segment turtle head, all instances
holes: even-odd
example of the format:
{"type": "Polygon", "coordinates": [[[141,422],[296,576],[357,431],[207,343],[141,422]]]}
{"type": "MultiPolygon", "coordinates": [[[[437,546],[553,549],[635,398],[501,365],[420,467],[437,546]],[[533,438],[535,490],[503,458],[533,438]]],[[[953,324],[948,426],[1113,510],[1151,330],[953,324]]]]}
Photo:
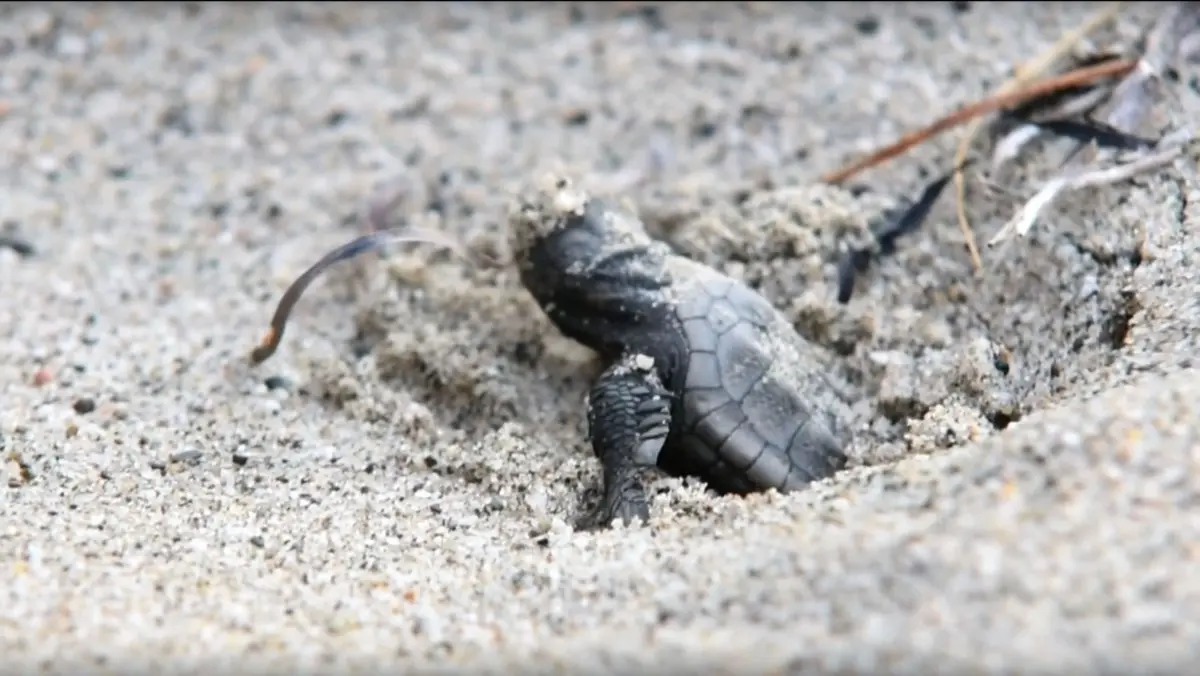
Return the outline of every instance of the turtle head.
{"type": "Polygon", "coordinates": [[[521,195],[510,215],[508,226],[509,245],[513,258],[522,274],[522,280],[536,296],[540,296],[538,286],[563,284],[568,276],[584,280],[616,252],[634,247],[648,247],[653,243],[638,219],[589,194],[563,173],[549,172],[542,175],[532,188],[521,195]]]}
{"type": "Polygon", "coordinates": [[[666,283],[663,246],[653,241],[637,217],[590,195],[562,173],[548,173],[518,199],[508,222],[509,247],[523,284],[561,330],[589,345],[620,334],[617,326],[637,322],[653,302],[652,296],[666,283]]]}

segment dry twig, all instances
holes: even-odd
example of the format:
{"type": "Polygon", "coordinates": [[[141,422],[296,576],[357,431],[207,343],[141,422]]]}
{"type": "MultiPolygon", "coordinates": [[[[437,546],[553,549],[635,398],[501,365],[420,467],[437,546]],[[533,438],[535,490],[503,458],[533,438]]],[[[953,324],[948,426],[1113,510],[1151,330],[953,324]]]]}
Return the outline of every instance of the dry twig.
{"type": "Polygon", "coordinates": [[[1033,226],[1041,212],[1061,193],[1082,188],[1114,184],[1128,180],[1136,175],[1169,165],[1182,154],[1192,135],[1190,129],[1182,129],[1166,136],[1159,142],[1151,142],[1136,136],[1137,128],[1147,116],[1156,101],[1157,87],[1163,71],[1184,50],[1188,39],[1200,33],[1200,8],[1194,3],[1176,3],[1161,14],[1147,35],[1145,51],[1135,66],[1118,85],[1112,94],[1104,120],[1093,128],[1081,124],[1073,132],[1101,133],[1109,148],[1146,150],[1157,145],[1157,152],[1139,156],[1127,163],[1101,166],[1099,153],[1093,153],[1094,168],[1085,171],[1079,150],[1088,145],[1099,151],[1100,137],[1075,136],[1080,142],[1058,175],[1048,181],[988,243],[989,248],[1013,235],[1024,236],[1033,226]]]}
{"type": "MultiPolygon", "coordinates": [[[[1116,17],[1127,2],[1115,2],[1099,12],[1078,28],[1061,36],[1056,43],[1033,59],[1018,67],[1013,77],[996,91],[998,95],[1015,90],[1047,70],[1063,55],[1089,34],[1116,17]]],[[[976,272],[982,270],[982,263],[971,226],[965,212],[965,176],[959,169],[954,175],[957,215],[961,229],[976,272]]],[[[954,166],[961,167],[966,158],[971,144],[977,136],[982,125],[981,120],[975,120],[967,130],[958,147],[954,160],[954,166]]]]}
{"type": "Polygon", "coordinates": [[[1110,98],[1113,92],[1113,87],[1093,87],[1076,96],[1035,114],[1030,111],[1010,111],[1012,119],[1021,122],[995,142],[992,153],[992,167],[996,168],[1016,158],[1026,144],[1045,132],[1072,137],[1087,143],[1094,140],[1102,146],[1146,146],[1145,140],[1105,129],[1094,123],[1079,122],[1074,120],[1090,113],[1110,98]]]}
{"type": "Polygon", "coordinates": [[[844,252],[838,263],[837,300],[840,304],[848,303],[853,293],[857,275],[865,271],[874,257],[883,257],[892,254],[896,248],[896,239],[919,228],[948,183],[953,172],[948,173],[926,186],[919,197],[909,203],[906,207],[884,215],[884,219],[874,231],[875,247],[849,249],[844,252]]]}
{"type": "Polygon", "coordinates": [[[1131,70],[1137,63],[1132,60],[1115,60],[1091,66],[1039,81],[1018,90],[994,94],[977,102],[968,105],[936,121],[927,127],[908,133],[897,141],[843,168],[822,177],[823,182],[837,184],[865,169],[869,168],[894,157],[940,133],[985,114],[1020,104],[1059,91],[1093,83],[1104,78],[1123,75],[1131,70]]]}
{"type": "Polygon", "coordinates": [[[1133,160],[1126,164],[1107,167],[1068,176],[1060,176],[1049,180],[987,244],[992,247],[1014,235],[1021,237],[1025,236],[1034,224],[1041,211],[1047,206],[1061,193],[1082,188],[1116,184],[1130,179],[1137,175],[1168,165],[1181,155],[1185,146],[1180,145],[1133,160]]]}
{"type": "Polygon", "coordinates": [[[250,356],[251,364],[259,364],[274,354],[280,343],[292,311],[309,285],[335,264],[355,258],[366,253],[377,251],[392,243],[419,243],[433,245],[450,251],[468,262],[481,266],[491,265],[495,263],[490,254],[473,253],[464,243],[451,235],[430,229],[388,225],[388,216],[406,197],[405,183],[398,182],[375,193],[367,202],[367,217],[369,232],[330,251],[304,271],[289,285],[276,307],[267,331],[250,356]]]}

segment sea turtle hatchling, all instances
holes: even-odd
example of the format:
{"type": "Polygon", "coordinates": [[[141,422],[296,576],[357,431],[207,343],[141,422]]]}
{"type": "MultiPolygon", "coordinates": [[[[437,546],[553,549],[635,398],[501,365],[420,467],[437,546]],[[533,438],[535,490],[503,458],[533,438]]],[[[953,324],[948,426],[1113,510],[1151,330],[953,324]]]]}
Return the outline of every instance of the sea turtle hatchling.
{"type": "MultiPolygon", "coordinates": [[[[829,381],[830,356],[798,335],[786,318],[752,288],[709,267],[672,252],[666,244],[652,239],[638,218],[584,192],[564,175],[549,174],[518,199],[509,219],[509,245],[523,284],[561,333],[598,352],[607,366],[587,394],[588,438],[603,468],[603,495],[596,509],[579,522],[581,527],[601,527],[617,520],[648,519],[648,499],[641,481],[642,470],[656,467],[672,476],[697,476],[719,493],[745,493],[768,490],[793,491],[844,468],[851,415],[845,395],[829,381]]],[[[435,242],[467,254],[444,234],[411,230],[381,231],[359,238],[325,256],[296,280],[280,301],[267,336],[251,356],[255,364],[271,356],[280,341],[288,314],[305,287],[329,265],[372,249],[388,239],[435,242]]]]}
{"type": "Polygon", "coordinates": [[[588,394],[587,419],[590,442],[603,467],[603,498],[581,526],[603,526],[614,520],[648,519],[647,495],[639,479],[643,469],[656,467],[673,476],[698,476],[719,493],[745,493],[774,489],[785,493],[827,477],[845,466],[850,410],[840,391],[828,381],[829,357],[798,335],[788,320],[752,288],[709,267],[672,252],[666,244],[652,239],[636,217],[588,194],[563,175],[549,174],[520,200],[509,221],[509,244],[523,283],[555,326],[565,335],[596,351],[607,365],[588,394]]]}

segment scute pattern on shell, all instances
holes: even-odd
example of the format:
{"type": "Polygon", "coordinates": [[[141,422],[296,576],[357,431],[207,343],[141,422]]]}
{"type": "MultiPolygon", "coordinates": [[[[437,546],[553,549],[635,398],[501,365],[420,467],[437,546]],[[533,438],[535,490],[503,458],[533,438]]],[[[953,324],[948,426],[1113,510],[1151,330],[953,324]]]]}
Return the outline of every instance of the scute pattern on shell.
{"type": "Polygon", "coordinates": [[[849,419],[849,410],[831,390],[822,373],[829,365],[816,349],[806,344],[767,300],[743,284],[686,259],[673,259],[670,264],[675,282],[671,290],[689,358],[682,394],[681,444],[703,471],[728,490],[743,491],[759,488],[792,489],[829,474],[833,468],[843,462],[835,429],[849,419]]]}

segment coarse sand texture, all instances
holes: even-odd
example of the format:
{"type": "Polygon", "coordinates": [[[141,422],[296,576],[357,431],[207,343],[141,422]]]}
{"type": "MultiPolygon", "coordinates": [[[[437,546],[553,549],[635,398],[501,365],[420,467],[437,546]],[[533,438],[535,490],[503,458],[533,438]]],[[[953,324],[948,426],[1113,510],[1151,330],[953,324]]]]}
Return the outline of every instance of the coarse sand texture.
{"type": "MultiPolygon", "coordinates": [[[[882,214],[948,169],[959,135],[950,132],[834,188],[816,178],[997,87],[1021,64],[1102,8],[1094,3],[141,3],[0,4],[0,244],[0,266],[0,656],[17,673],[237,672],[636,673],[689,670],[729,673],[1179,673],[1200,661],[1200,328],[1200,189],[1195,152],[1129,182],[1062,196],[1027,235],[983,252],[984,271],[974,274],[949,190],[923,227],[862,275],[848,305],[836,302],[836,259],[882,214]],[[364,201],[382,185],[402,186],[394,221],[446,233],[504,260],[506,216],[514,195],[550,166],[567,167],[582,185],[626,205],[675,250],[755,286],[824,354],[851,396],[856,434],[847,471],[798,493],[716,497],[697,481],[654,477],[649,525],[586,533],[571,526],[599,498],[600,468],[585,437],[584,397],[603,364],[553,328],[508,266],[474,266],[433,247],[408,245],[340,266],[309,288],[275,357],[254,368],[247,361],[286,285],[325,252],[364,231],[364,201]]],[[[988,131],[976,142],[965,204],[980,243],[990,239],[1056,167],[1055,141],[1039,142],[1002,170],[988,169],[988,131]]],[[[1200,116],[1199,64],[1183,62],[1163,81],[1167,91],[1146,136],[1200,116]]],[[[1129,2],[1116,21],[1092,33],[1078,50],[1134,46],[1163,5],[1129,2]]]]}

